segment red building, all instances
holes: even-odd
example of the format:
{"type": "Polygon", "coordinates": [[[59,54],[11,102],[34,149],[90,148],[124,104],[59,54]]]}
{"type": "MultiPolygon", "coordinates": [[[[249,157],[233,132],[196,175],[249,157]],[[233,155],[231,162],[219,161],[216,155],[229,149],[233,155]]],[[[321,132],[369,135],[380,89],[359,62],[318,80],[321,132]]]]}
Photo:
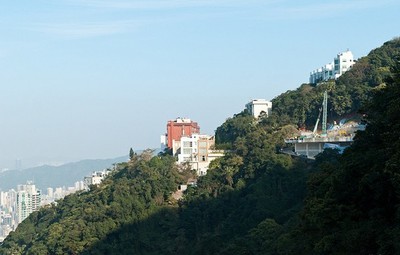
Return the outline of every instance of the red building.
{"type": "Polygon", "coordinates": [[[181,140],[181,137],[186,136],[190,136],[193,134],[199,134],[200,132],[200,127],[199,127],[197,122],[194,122],[189,119],[178,118],[175,120],[168,121],[167,126],[167,147],[171,149],[174,147],[173,142],[177,142],[181,140]]]}

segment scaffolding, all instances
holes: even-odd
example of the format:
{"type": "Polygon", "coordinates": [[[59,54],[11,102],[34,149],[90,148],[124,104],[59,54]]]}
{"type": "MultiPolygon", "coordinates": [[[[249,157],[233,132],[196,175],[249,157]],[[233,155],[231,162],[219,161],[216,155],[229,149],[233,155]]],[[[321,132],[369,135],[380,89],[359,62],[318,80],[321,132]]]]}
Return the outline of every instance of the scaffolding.
{"type": "Polygon", "coordinates": [[[327,102],[328,98],[327,91],[325,91],[322,105],[319,110],[319,112],[315,126],[313,130],[313,135],[315,136],[317,132],[319,121],[320,121],[321,113],[322,111],[322,132],[321,136],[327,136],[327,102]]]}

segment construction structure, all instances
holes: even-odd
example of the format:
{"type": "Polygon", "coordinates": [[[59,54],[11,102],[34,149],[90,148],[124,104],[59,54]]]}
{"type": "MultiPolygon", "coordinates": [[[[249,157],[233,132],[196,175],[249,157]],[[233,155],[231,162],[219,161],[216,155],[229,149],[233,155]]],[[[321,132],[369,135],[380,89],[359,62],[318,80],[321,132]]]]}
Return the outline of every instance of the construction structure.
{"type": "Polygon", "coordinates": [[[314,159],[316,155],[322,152],[326,148],[332,148],[337,149],[341,152],[352,143],[356,131],[364,129],[364,126],[349,120],[347,124],[342,120],[338,126],[335,122],[328,131],[327,124],[327,115],[328,95],[326,90],[324,93],[323,102],[319,110],[319,114],[314,128],[312,132],[302,134],[298,137],[296,137],[285,139],[285,143],[293,146],[294,149],[290,151],[286,150],[281,151],[292,155],[306,157],[310,159],[314,159]],[[322,129],[321,134],[317,133],[319,122],[322,114],[322,129]]]}
{"type": "Polygon", "coordinates": [[[327,135],[327,100],[328,94],[327,96],[327,91],[324,92],[324,97],[322,105],[319,110],[319,114],[314,128],[313,131],[313,133],[314,137],[317,133],[317,130],[321,115],[321,111],[323,113],[322,126],[322,132],[321,137],[326,137],[327,135]]]}

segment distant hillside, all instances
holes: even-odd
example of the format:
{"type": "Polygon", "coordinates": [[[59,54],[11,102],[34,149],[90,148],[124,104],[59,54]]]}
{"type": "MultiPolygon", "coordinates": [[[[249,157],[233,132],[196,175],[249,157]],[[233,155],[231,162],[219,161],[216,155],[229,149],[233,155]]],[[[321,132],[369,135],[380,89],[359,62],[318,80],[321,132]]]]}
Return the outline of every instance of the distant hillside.
{"type": "Polygon", "coordinates": [[[52,187],[73,186],[76,181],[84,180],[82,178],[93,171],[101,170],[103,169],[112,167],[112,164],[127,161],[128,156],[121,157],[110,159],[94,159],[78,161],[78,162],[69,163],[59,166],[51,166],[47,165],[21,170],[11,170],[0,173],[0,189],[4,191],[14,188],[15,189],[18,184],[24,184],[31,179],[39,189],[45,189],[48,187],[52,187]]]}

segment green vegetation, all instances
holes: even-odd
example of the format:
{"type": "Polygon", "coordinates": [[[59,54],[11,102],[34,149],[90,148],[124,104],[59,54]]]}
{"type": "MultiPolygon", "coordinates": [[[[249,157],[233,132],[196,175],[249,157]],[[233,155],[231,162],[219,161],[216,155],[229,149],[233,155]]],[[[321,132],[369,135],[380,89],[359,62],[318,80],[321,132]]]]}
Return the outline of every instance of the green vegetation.
{"type": "Polygon", "coordinates": [[[91,191],[72,195],[31,215],[8,237],[0,248],[0,254],[358,254],[400,254],[400,210],[400,180],[399,176],[400,150],[400,63],[394,58],[400,51],[400,39],[386,43],[361,60],[339,80],[313,86],[305,84],[295,91],[289,91],[274,99],[275,108],[272,116],[257,121],[244,111],[229,119],[216,130],[217,147],[230,149],[225,156],[212,162],[207,175],[198,179],[197,185],[189,187],[182,201],[175,201],[170,197],[178,184],[184,182],[192,173],[175,165],[174,158],[165,153],[154,158],[149,151],[139,155],[132,154],[129,162],[118,165],[117,169],[101,185],[91,187],[91,191]],[[330,114],[337,117],[354,113],[363,105],[364,120],[367,124],[366,130],[358,133],[353,146],[340,155],[335,150],[326,150],[313,162],[279,153],[284,138],[295,134],[298,127],[313,125],[324,89],[329,89],[331,96],[330,104],[334,109],[330,114]]]}
{"type": "Polygon", "coordinates": [[[393,78],[387,79],[385,87],[374,89],[372,99],[365,107],[367,115],[365,119],[367,126],[366,130],[358,134],[355,143],[343,156],[333,155],[322,155],[317,164],[318,171],[309,178],[309,192],[302,214],[302,223],[292,232],[295,240],[304,244],[303,254],[396,254],[400,253],[399,238],[400,230],[399,226],[400,184],[399,172],[400,158],[400,62],[398,62],[393,78]],[[302,234],[301,239],[297,234],[302,234]]]}
{"type": "Polygon", "coordinates": [[[316,86],[308,84],[303,84],[296,90],[287,92],[272,100],[273,104],[273,114],[281,118],[286,119],[288,123],[294,124],[300,127],[306,127],[311,130],[317,118],[324,91],[328,90],[329,94],[328,107],[330,111],[328,114],[328,119],[333,120],[339,120],[344,117],[351,117],[360,110],[361,106],[371,98],[371,90],[376,87],[383,85],[385,80],[390,74],[390,69],[395,63],[394,57],[400,55],[400,39],[398,38],[391,41],[387,42],[381,47],[374,50],[367,56],[359,59],[352,69],[344,74],[335,81],[330,81],[321,83],[316,86]]]}
{"type": "Polygon", "coordinates": [[[152,157],[150,151],[134,157],[127,163],[119,164],[117,170],[98,187],[92,186],[90,192],[79,193],[68,196],[57,204],[46,207],[33,214],[19,226],[17,231],[10,234],[5,243],[1,246],[0,254],[79,254],[92,245],[107,236],[110,232],[122,227],[126,224],[145,220],[151,215],[157,212],[166,204],[171,192],[176,188],[177,184],[183,182],[185,172],[179,172],[172,157],[168,156],[162,157],[152,157]]]}

